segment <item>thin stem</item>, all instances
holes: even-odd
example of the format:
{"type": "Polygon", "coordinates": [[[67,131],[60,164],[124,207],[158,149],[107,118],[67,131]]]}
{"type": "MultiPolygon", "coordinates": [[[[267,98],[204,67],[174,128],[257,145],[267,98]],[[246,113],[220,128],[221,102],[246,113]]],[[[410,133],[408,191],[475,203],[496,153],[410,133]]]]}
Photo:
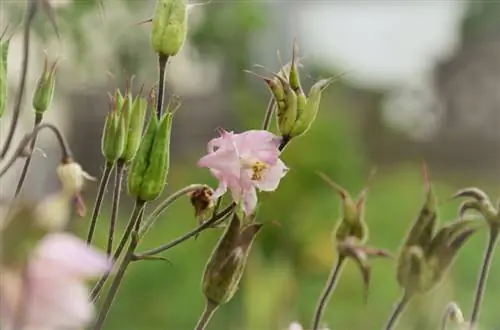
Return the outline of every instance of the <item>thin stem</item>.
{"type": "Polygon", "coordinates": [[[99,186],[98,192],[95,200],[92,215],[86,241],[89,245],[92,241],[100,211],[104,198],[105,193],[114,164],[109,162],[106,162],[101,179],[99,186]]]}
{"type": "Polygon", "coordinates": [[[0,155],[0,159],[5,158],[13,139],[19,120],[26,83],[29,60],[30,36],[31,26],[37,10],[37,1],[29,1],[24,28],[23,39],[23,56],[21,74],[21,78],[19,84],[18,91],[16,99],[12,118],[8,133],[0,155]]]}
{"type": "Polygon", "coordinates": [[[191,192],[207,186],[203,184],[191,184],[175,192],[169,196],[157,206],[147,218],[144,222],[143,226],[140,229],[138,235],[141,240],[147,232],[154,224],[162,213],[179,198],[182,197],[191,192]]]}
{"type": "Polygon", "coordinates": [[[400,300],[395,307],[392,313],[391,314],[388,322],[385,329],[388,330],[393,330],[397,324],[402,313],[405,309],[410,299],[408,298],[410,298],[406,293],[400,300]]]}
{"type": "Polygon", "coordinates": [[[331,272],[319,301],[315,312],[313,321],[312,330],[316,330],[319,329],[320,323],[325,310],[328,303],[335,288],[345,263],[345,256],[341,256],[339,255],[336,263],[332,268],[331,272]]]}
{"type": "Polygon", "coordinates": [[[498,239],[499,230],[496,228],[491,228],[487,248],[486,248],[478,282],[474,302],[473,309],[470,320],[470,329],[473,330],[475,327],[478,320],[483,298],[489,272],[492,263],[492,259],[494,252],[498,239]]]}
{"type": "Polygon", "coordinates": [[[107,247],[106,251],[109,257],[112,252],[113,246],[114,234],[117,220],[120,201],[122,186],[123,177],[125,166],[123,161],[119,160],[116,165],[115,180],[115,187],[113,195],[112,209],[109,229],[107,247]]]}
{"type": "MultiPolygon", "coordinates": [[[[125,246],[131,235],[134,228],[135,224],[141,221],[144,213],[144,209],[146,202],[139,200],[135,204],[131,216],[124,233],[120,241],[117,249],[113,255],[113,259],[114,261],[118,260],[125,246]]],[[[96,284],[91,292],[90,297],[91,301],[95,302],[97,299],[104,285],[110,274],[109,272],[102,276],[96,284]]]]}
{"type": "MultiPolygon", "coordinates": [[[[138,240],[136,236],[131,239],[125,256],[120,264],[119,268],[115,277],[112,283],[107,296],[102,306],[98,315],[97,320],[94,327],[94,330],[100,330],[104,324],[108,314],[123,278],[128,267],[133,257],[136,246],[137,248],[138,240]]],[[[139,211],[139,215],[137,218],[137,222],[141,221],[140,220],[140,215],[144,213],[139,211]]]]}
{"type": "Polygon", "coordinates": [[[197,235],[203,231],[209,228],[213,225],[217,223],[218,220],[223,218],[232,212],[235,205],[234,202],[224,210],[215,216],[208,220],[203,223],[193,230],[179,237],[168,243],[158,247],[136,255],[134,259],[139,260],[142,258],[152,256],[166,251],[182,243],[192,237],[197,235]]]}
{"type": "Polygon", "coordinates": [[[274,97],[271,97],[268,104],[265,114],[264,119],[262,125],[262,129],[264,130],[268,130],[269,128],[272,117],[272,115],[274,111],[275,105],[275,101],[274,97]]]}
{"type": "Polygon", "coordinates": [[[281,151],[285,150],[284,149],[290,141],[291,140],[289,136],[285,135],[282,138],[281,144],[279,145],[278,149],[281,151]]]}
{"type": "Polygon", "coordinates": [[[31,133],[26,135],[20,142],[17,148],[12,156],[2,169],[0,172],[0,178],[12,167],[19,156],[22,155],[26,147],[39,133],[43,129],[49,129],[53,132],[56,137],[61,148],[61,162],[64,163],[68,162],[68,160],[72,159],[72,154],[68,144],[64,137],[60,131],[55,125],[48,123],[44,123],[37,126],[31,133]]]}
{"type": "Polygon", "coordinates": [[[217,310],[219,306],[219,305],[214,302],[210,300],[206,300],[205,306],[204,310],[201,315],[195,328],[195,330],[205,330],[207,327],[210,321],[217,310]]]}
{"type": "Polygon", "coordinates": [[[158,58],[159,75],[158,84],[158,91],[156,109],[157,114],[157,118],[160,119],[162,115],[163,111],[163,107],[165,90],[166,84],[165,85],[166,70],[169,58],[169,56],[161,54],[160,54],[158,58]]]}
{"type": "MultiPolygon", "coordinates": [[[[21,191],[24,183],[27,176],[28,171],[32,158],[34,148],[35,148],[37,136],[35,136],[32,140],[29,148],[30,152],[27,156],[16,188],[15,195],[13,196],[17,197],[21,191]]],[[[35,115],[34,124],[34,129],[42,122],[43,118],[43,114],[36,113],[35,115]]]]}

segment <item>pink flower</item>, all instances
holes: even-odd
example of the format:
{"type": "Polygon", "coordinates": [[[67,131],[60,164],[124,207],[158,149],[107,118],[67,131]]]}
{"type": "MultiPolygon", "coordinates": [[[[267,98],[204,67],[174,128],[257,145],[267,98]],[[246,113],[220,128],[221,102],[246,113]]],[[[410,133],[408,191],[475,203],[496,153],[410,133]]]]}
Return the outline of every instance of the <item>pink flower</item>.
{"type": "Polygon", "coordinates": [[[254,211],[257,203],[257,197],[256,188],[263,191],[275,191],[282,177],[287,173],[288,169],[279,158],[280,152],[278,148],[282,139],[267,131],[261,130],[252,130],[237,134],[220,129],[220,137],[211,140],[208,144],[208,154],[199,160],[198,166],[209,168],[211,172],[219,181],[219,185],[212,198],[217,198],[221,196],[229,189],[235,202],[243,201],[243,206],[245,213],[250,214],[254,211]]]}
{"type": "Polygon", "coordinates": [[[24,272],[4,267],[0,271],[0,318],[2,329],[10,329],[20,307],[23,306],[23,329],[76,329],[85,327],[92,319],[94,315],[94,308],[89,299],[89,290],[84,281],[98,276],[110,270],[112,265],[106,256],[88,246],[80,239],[70,234],[62,233],[53,233],[45,236],[37,245],[27,264],[26,273],[27,277],[22,277],[24,272]]]}

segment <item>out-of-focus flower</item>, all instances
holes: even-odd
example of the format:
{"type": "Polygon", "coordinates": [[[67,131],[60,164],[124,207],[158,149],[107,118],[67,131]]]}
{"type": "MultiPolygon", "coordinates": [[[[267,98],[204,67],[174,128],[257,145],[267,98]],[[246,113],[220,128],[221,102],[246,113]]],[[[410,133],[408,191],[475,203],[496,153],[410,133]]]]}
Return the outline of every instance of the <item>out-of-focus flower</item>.
{"type": "MultiPolygon", "coordinates": [[[[288,328],[288,330],[305,330],[300,323],[296,322],[292,322],[288,328]]],[[[328,328],[322,328],[319,330],[331,330],[328,328]]]]}
{"type": "Polygon", "coordinates": [[[220,129],[220,137],[211,140],[208,144],[208,154],[199,160],[198,166],[209,168],[211,172],[219,181],[219,186],[213,195],[214,199],[220,197],[229,189],[235,202],[243,201],[243,208],[246,214],[251,214],[257,205],[257,197],[256,188],[263,191],[272,191],[276,190],[281,179],[289,170],[279,158],[280,154],[279,147],[281,139],[268,131],[260,130],[252,130],[237,134],[220,129]]]}
{"type": "Polygon", "coordinates": [[[0,316],[2,329],[9,329],[21,310],[23,323],[21,329],[36,329],[83,328],[92,320],[94,312],[93,306],[89,299],[89,293],[85,281],[98,276],[110,270],[112,265],[105,255],[91,248],[78,238],[70,234],[64,233],[54,233],[44,236],[31,253],[24,268],[16,268],[2,267],[0,281],[0,316]]]}

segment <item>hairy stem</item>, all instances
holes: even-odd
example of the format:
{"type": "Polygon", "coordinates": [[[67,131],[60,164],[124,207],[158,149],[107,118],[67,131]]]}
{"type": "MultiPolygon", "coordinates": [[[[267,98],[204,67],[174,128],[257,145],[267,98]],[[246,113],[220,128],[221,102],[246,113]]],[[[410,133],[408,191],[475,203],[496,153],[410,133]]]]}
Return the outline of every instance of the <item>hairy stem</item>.
{"type": "Polygon", "coordinates": [[[193,230],[181,236],[166,244],[162,245],[158,247],[136,255],[134,259],[139,260],[142,258],[149,257],[158,254],[162,253],[172,248],[197,235],[203,231],[209,228],[217,223],[217,221],[229,215],[233,210],[235,205],[234,203],[210,219],[206,221],[193,230]]]}
{"type": "Polygon", "coordinates": [[[264,119],[262,125],[262,129],[264,130],[268,130],[270,125],[271,121],[275,106],[275,101],[274,97],[271,97],[268,104],[265,114],[264,119]]]}
{"type": "MultiPolygon", "coordinates": [[[[114,261],[118,260],[123,250],[131,235],[136,223],[140,223],[142,219],[146,202],[138,200],[135,204],[129,221],[120,241],[117,249],[112,256],[114,261]]],[[[91,292],[90,297],[91,301],[95,302],[97,299],[105,283],[109,276],[109,273],[105,273],[99,280],[96,284],[91,292]]]]}
{"type": "MultiPolygon", "coordinates": [[[[33,153],[36,143],[37,136],[35,136],[32,140],[29,148],[30,152],[27,156],[16,188],[15,195],[13,196],[17,197],[21,191],[24,183],[27,176],[28,171],[32,158],[33,153]]],[[[43,114],[36,113],[35,115],[34,124],[34,129],[42,122],[43,118],[43,114]]]]}
{"type": "Polygon", "coordinates": [[[21,74],[21,78],[19,84],[13,113],[11,122],[7,136],[0,155],[0,159],[5,158],[13,139],[19,120],[26,83],[29,60],[30,36],[31,26],[37,10],[37,1],[29,1],[24,27],[23,40],[23,56],[21,74]]]}
{"type": "Polygon", "coordinates": [[[470,329],[474,330],[475,327],[478,320],[479,315],[485,290],[488,276],[490,268],[492,263],[492,259],[497,241],[498,241],[499,229],[495,228],[491,228],[487,248],[486,248],[480,273],[477,285],[474,302],[473,308],[470,320],[470,329]]]}
{"type": "Polygon", "coordinates": [[[111,256],[113,247],[114,234],[118,215],[121,194],[123,177],[125,166],[124,161],[118,160],[116,165],[115,182],[115,186],[113,195],[112,208],[110,223],[108,237],[107,247],[106,249],[108,256],[111,256]]]}
{"type": "Polygon", "coordinates": [[[388,330],[393,330],[397,324],[402,313],[405,309],[409,301],[409,296],[405,294],[396,305],[392,313],[391,314],[385,329],[388,330]]]}
{"type": "Polygon", "coordinates": [[[328,303],[335,288],[341,273],[346,260],[344,256],[339,255],[337,261],[331,270],[330,275],[325,286],[322,294],[320,298],[316,309],[314,315],[312,330],[316,330],[319,329],[320,323],[325,310],[328,303]]]}
{"type": "Polygon", "coordinates": [[[219,305],[214,302],[210,300],[206,300],[205,306],[204,310],[201,315],[195,328],[195,330],[205,330],[207,327],[210,321],[217,310],[219,306],[219,305]]]}
{"type": "Polygon", "coordinates": [[[157,102],[156,106],[157,118],[160,119],[162,115],[163,111],[163,107],[166,84],[165,83],[166,74],[166,70],[169,58],[169,56],[161,54],[158,58],[158,68],[159,72],[158,87],[157,102]]]}
{"type": "Polygon", "coordinates": [[[92,242],[101,208],[104,198],[105,193],[114,164],[109,162],[106,162],[101,179],[99,186],[98,192],[94,204],[94,206],[91,218],[88,232],[86,241],[88,245],[92,242]]]}
{"type": "MultiPolygon", "coordinates": [[[[125,255],[119,267],[116,275],[111,285],[108,293],[98,314],[96,322],[93,330],[100,330],[103,326],[118,290],[127,269],[133,257],[136,246],[137,248],[138,241],[137,236],[133,235],[125,255]]],[[[139,222],[143,212],[139,212],[136,221],[139,222]]]]}
{"type": "Polygon", "coordinates": [[[61,162],[65,163],[72,159],[72,154],[68,144],[64,137],[60,131],[55,125],[48,123],[44,123],[37,126],[31,133],[26,135],[19,144],[17,148],[10,159],[0,171],[0,177],[2,177],[14,164],[18,157],[24,153],[26,147],[39,133],[43,129],[49,129],[53,132],[56,137],[61,149],[61,162]]]}
{"type": "Polygon", "coordinates": [[[167,210],[169,206],[173,204],[178,198],[182,197],[191,192],[204,187],[207,185],[201,184],[191,184],[175,192],[160,203],[152,212],[147,218],[144,222],[143,226],[140,229],[138,235],[141,240],[147,232],[154,224],[161,215],[161,214],[167,210]]]}

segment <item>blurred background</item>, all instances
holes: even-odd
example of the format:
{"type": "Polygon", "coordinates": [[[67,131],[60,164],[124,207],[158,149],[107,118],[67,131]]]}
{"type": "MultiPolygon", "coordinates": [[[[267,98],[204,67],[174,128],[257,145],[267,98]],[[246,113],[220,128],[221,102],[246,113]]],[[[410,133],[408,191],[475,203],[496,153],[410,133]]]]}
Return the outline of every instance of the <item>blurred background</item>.
{"type": "MultiPolygon", "coordinates": [[[[302,81],[307,89],[321,77],[341,76],[324,94],[318,118],[307,135],[291,143],[281,157],[291,169],[276,192],[264,199],[258,219],[266,225],[256,240],[242,284],[234,299],[217,313],[208,329],[255,330],[285,329],[294,319],[308,326],[335,256],[331,234],[339,215],[339,197],[315,172],[322,171],[354,194],[360,192],[373,166],[378,168],[367,203],[366,219],[371,229],[370,244],[396,253],[423,200],[422,161],[429,165],[432,181],[441,200],[441,222],[456,218],[458,203],[448,201],[454,191],[465,186],[479,186],[496,199],[500,193],[500,2],[481,0],[392,1],[278,0],[214,0],[209,4],[192,8],[189,17],[189,38],[181,53],[171,61],[168,69],[167,98],[173,93],[182,97],[183,105],[175,120],[172,145],[172,167],[164,196],[190,183],[217,184],[206,170],[195,167],[217,127],[238,131],[259,127],[270,95],[264,83],[244,70],[267,73],[254,65],[262,65],[274,72],[280,68],[279,52],[283,62],[290,60],[293,40],[297,38],[303,60],[302,81]]],[[[124,86],[126,76],[135,75],[134,88],[138,91],[143,82],[148,90],[157,81],[157,60],[149,44],[150,24],[137,24],[151,17],[154,0],[104,0],[104,12],[94,0],[53,0],[61,37],[58,41],[45,14],[37,15],[32,38],[26,100],[17,139],[32,127],[31,95],[47,52],[49,59],[61,58],[53,108],[47,114],[47,120],[58,124],[66,133],[77,159],[90,174],[99,177],[103,167],[100,144],[103,121],[108,109],[107,93],[124,86]]],[[[221,232],[212,229],[164,254],[172,263],[144,262],[132,264],[112,309],[105,329],[192,329],[205,303],[199,287],[204,266],[221,232]]],[[[395,263],[389,260],[375,260],[369,300],[364,304],[361,274],[349,263],[323,318],[331,329],[380,330],[401,293],[395,281],[395,263]]],[[[455,299],[468,317],[487,233],[482,230],[465,246],[446,281],[424,299],[414,301],[402,319],[401,330],[435,329],[447,302],[455,299]]],[[[34,157],[24,197],[40,198],[57,188],[55,169],[60,154],[51,136],[42,134],[38,146],[43,150],[34,157]]],[[[9,24],[14,35],[9,56],[9,106],[10,110],[20,76],[22,41],[21,25],[25,1],[1,1],[0,28],[9,24]]],[[[187,197],[171,207],[140,247],[146,249],[164,243],[197,226],[193,211],[187,197]]],[[[500,260],[496,260],[492,268],[480,324],[484,330],[500,329],[497,304],[500,293],[500,260]]],[[[112,180],[99,224],[97,246],[105,246],[112,180]]],[[[10,197],[22,166],[22,162],[1,184],[2,197],[10,197]]],[[[120,224],[122,229],[133,203],[123,197],[120,224]]],[[[89,184],[86,191],[87,207],[92,208],[97,184],[89,184]]],[[[89,215],[75,224],[82,236],[86,234],[89,215]]],[[[5,138],[11,111],[1,120],[0,135],[5,138]]]]}

